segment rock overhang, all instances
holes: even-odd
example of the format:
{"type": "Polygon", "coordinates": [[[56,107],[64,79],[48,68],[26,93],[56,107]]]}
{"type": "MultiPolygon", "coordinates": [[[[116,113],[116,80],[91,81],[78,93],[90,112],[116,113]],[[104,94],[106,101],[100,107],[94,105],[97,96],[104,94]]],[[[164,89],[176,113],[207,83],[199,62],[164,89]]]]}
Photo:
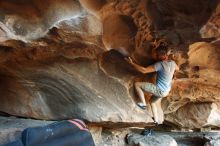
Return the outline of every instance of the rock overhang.
{"type": "Polygon", "coordinates": [[[133,90],[133,82],[139,80],[152,81],[154,77],[141,75],[130,68],[124,68],[123,56],[117,55],[111,51],[106,54],[105,52],[113,49],[126,56],[130,56],[144,66],[154,63],[153,48],[161,38],[169,42],[174,53],[178,58],[181,71],[177,74],[171,94],[163,102],[166,113],[165,120],[184,127],[189,123],[175,123],[178,118],[172,115],[184,115],[184,108],[188,109],[189,104],[198,105],[200,110],[209,109],[203,111],[210,111],[204,119],[207,123],[199,124],[190,128],[196,128],[211,124],[215,126],[220,126],[211,119],[213,113],[219,114],[212,105],[219,105],[219,80],[217,76],[219,72],[219,30],[219,1],[187,1],[181,2],[170,0],[165,3],[159,0],[153,1],[149,0],[145,1],[138,0],[130,1],[114,1],[110,0],[102,1],[97,0],[89,1],[85,0],[77,1],[66,0],[62,1],[22,1],[5,1],[0,3],[2,13],[0,25],[1,41],[1,71],[3,83],[1,91],[6,93],[4,105],[1,110],[15,115],[29,117],[32,113],[34,118],[50,119],[59,119],[77,116],[96,122],[106,121],[121,122],[134,122],[141,118],[140,122],[151,122],[150,115],[143,118],[146,113],[136,109],[135,104],[137,99],[133,90]],[[13,97],[14,102],[18,106],[11,112],[7,105],[14,105],[7,100],[9,96],[13,97]],[[90,109],[86,106],[78,106],[77,102],[93,107],[97,110],[90,109]],[[35,109],[26,102],[24,98],[36,105],[35,109]],[[65,106],[69,97],[74,105],[65,106]],[[18,115],[25,111],[24,106],[28,109],[25,115],[18,115]],[[37,88],[31,87],[30,83],[34,84],[37,88]],[[98,109],[100,105],[106,110],[98,109]],[[38,105],[46,108],[37,108],[38,105]],[[34,93],[35,89],[41,91],[34,93]],[[61,105],[60,110],[55,109],[61,105]],[[97,114],[95,121],[93,115],[97,114]],[[208,107],[207,102],[212,102],[208,107]],[[122,106],[125,102],[126,106],[122,106]]]}

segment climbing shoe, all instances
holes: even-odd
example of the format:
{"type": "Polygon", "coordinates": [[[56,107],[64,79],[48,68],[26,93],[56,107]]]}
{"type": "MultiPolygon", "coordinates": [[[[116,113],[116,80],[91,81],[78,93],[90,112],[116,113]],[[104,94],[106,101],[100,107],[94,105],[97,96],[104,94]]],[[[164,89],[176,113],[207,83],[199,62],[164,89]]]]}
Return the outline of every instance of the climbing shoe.
{"type": "Polygon", "coordinates": [[[137,103],[137,106],[143,110],[147,109],[146,108],[146,104],[145,106],[143,103],[137,103]]]}

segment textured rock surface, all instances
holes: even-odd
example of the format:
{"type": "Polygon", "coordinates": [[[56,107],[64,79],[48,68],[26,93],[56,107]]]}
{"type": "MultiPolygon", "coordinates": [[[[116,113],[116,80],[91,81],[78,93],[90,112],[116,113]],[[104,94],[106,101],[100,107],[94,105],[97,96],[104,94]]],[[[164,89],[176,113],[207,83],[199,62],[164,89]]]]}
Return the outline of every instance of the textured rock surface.
{"type": "MultiPolygon", "coordinates": [[[[181,127],[195,129],[209,126],[220,127],[219,118],[220,88],[219,84],[220,60],[219,50],[220,24],[219,18],[220,10],[220,0],[214,0],[193,0],[179,1],[169,0],[165,2],[161,0],[86,0],[58,0],[54,1],[50,0],[45,2],[37,0],[7,0],[0,2],[0,90],[1,97],[0,111],[14,115],[26,117],[33,117],[39,119],[63,119],[77,117],[96,122],[124,122],[128,124],[135,123],[149,123],[153,121],[150,119],[151,111],[142,111],[135,106],[137,99],[133,89],[133,81],[148,81],[153,82],[155,75],[142,75],[138,73],[123,60],[123,56],[130,56],[139,64],[146,66],[153,63],[155,58],[154,48],[163,40],[167,41],[176,57],[181,70],[175,76],[174,86],[168,97],[162,101],[162,105],[165,116],[165,120],[172,124],[181,127]]],[[[146,95],[147,100],[150,95],[146,95]]]]}
{"type": "Polygon", "coordinates": [[[183,128],[189,128],[189,129],[205,127],[211,126],[216,127],[214,126],[218,127],[220,124],[219,115],[220,117],[219,105],[218,105],[214,103],[187,103],[186,105],[180,108],[175,112],[167,115],[165,119],[167,120],[165,121],[171,122],[176,125],[183,128]]]}
{"type": "Polygon", "coordinates": [[[47,33],[50,28],[54,26],[57,22],[63,20],[78,17],[83,13],[78,1],[64,0],[66,1],[59,0],[55,1],[51,0],[44,2],[46,1],[33,0],[29,1],[23,0],[16,1],[12,0],[13,1],[2,1],[0,2],[1,12],[0,25],[2,29],[6,34],[7,38],[17,39],[25,41],[38,38],[43,36],[47,33]]]}
{"type": "Polygon", "coordinates": [[[208,142],[204,145],[207,146],[220,146],[220,140],[214,140],[212,141],[208,142]]]}
{"type": "Polygon", "coordinates": [[[128,137],[128,144],[132,146],[134,145],[141,146],[165,146],[163,145],[172,146],[177,146],[177,144],[175,140],[171,137],[167,135],[160,135],[150,136],[146,136],[135,134],[133,134],[128,137]]]}
{"type": "Polygon", "coordinates": [[[135,37],[137,28],[136,27],[133,21],[130,17],[123,15],[114,14],[104,19],[103,24],[103,42],[108,50],[115,49],[117,50],[125,56],[131,54],[131,52],[133,52],[135,46],[133,37],[134,38],[135,37]]]}
{"type": "Polygon", "coordinates": [[[140,122],[147,121],[152,122],[147,113],[140,110],[136,106],[128,92],[129,83],[125,86],[125,82],[121,82],[106,75],[103,71],[99,69],[98,63],[96,60],[84,59],[82,58],[69,61],[64,59],[60,61],[56,60],[56,63],[44,64],[38,64],[35,66],[18,66],[17,64],[16,70],[11,70],[5,74],[4,79],[2,79],[2,85],[4,89],[1,94],[3,95],[1,106],[1,111],[7,111],[8,114],[17,115],[24,117],[30,117],[40,119],[66,119],[75,117],[85,119],[94,122],[105,122],[109,121],[114,122],[140,122]],[[11,72],[16,72],[18,76],[17,77],[9,74],[11,72]],[[16,91],[17,94],[11,94],[11,91],[16,91]]]}

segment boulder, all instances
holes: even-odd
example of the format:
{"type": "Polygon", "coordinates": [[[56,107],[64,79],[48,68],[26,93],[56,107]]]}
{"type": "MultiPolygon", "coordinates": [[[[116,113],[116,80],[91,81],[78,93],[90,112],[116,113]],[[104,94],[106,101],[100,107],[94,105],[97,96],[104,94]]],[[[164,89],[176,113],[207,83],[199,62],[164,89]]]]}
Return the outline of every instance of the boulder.
{"type": "Polygon", "coordinates": [[[204,146],[220,146],[220,140],[213,140],[211,141],[206,143],[204,146]]]}
{"type": "Polygon", "coordinates": [[[188,103],[182,107],[177,110],[178,111],[168,114],[166,114],[165,119],[167,121],[174,124],[181,128],[192,129],[200,129],[203,127],[210,127],[208,126],[215,127],[220,127],[219,116],[220,116],[219,105],[219,104],[209,102],[211,103],[188,103]]]}
{"type": "Polygon", "coordinates": [[[137,134],[130,134],[128,137],[128,145],[131,146],[135,146],[133,145],[138,146],[165,146],[163,145],[170,146],[177,146],[177,144],[175,140],[171,137],[167,135],[159,135],[145,136],[137,134]]]}

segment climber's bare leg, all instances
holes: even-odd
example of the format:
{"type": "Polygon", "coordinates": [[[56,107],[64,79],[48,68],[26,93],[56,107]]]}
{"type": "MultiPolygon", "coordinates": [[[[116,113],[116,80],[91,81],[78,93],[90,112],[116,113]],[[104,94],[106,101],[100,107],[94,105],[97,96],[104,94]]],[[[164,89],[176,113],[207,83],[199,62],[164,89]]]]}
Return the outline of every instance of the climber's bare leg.
{"type": "MultiPolygon", "coordinates": [[[[157,106],[159,102],[161,102],[161,98],[160,99],[157,99],[157,100],[151,99],[150,104],[151,104],[152,112],[153,113],[154,121],[155,123],[157,123],[157,124],[161,124],[159,123],[159,118],[158,118],[158,109],[157,109],[157,106]]],[[[153,98],[153,97],[152,97],[153,98]]]]}
{"type": "Polygon", "coordinates": [[[144,106],[145,105],[146,107],[146,102],[144,94],[144,92],[141,87],[142,85],[143,84],[145,83],[141,82],[136,82],[135,84],[135,88],[138,95],[140,99],[144,106]]]}

